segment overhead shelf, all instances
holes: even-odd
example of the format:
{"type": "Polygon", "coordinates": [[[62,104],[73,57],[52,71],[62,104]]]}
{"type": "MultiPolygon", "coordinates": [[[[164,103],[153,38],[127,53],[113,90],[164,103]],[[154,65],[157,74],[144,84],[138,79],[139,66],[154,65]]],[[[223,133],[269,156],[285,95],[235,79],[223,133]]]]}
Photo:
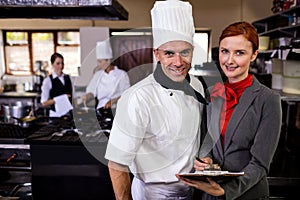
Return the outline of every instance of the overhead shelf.
{"type": "Polygon", "coordinates": [[[300,16],[300,6],[296,6],[284,11],[253,22],[252,24],[256,27],[258,32],[260,36],[270,36],[271,38],[288,37],[296,37],[298,33],[297,32],[299,30],[300,24],[297,24],[297,19],[292,19],[296,21],[292,25],[289,19],[294,16],[295,14],[296,18],[300,16]]]}
{"type": "Polygon", "coordinates": [[[272,38],[285,37],[283,36],[291,37],[295,37],[295,33],[294,31],[298,30],[300,28],[300,24],[296,24],[298,25],[291,25],[282,27],[274,28],[276,29],[271,29],[271,30],[259,33],[259,36],[271,36],[272,38]]]}
{"type": "Polygon", "coordinates": [[[279,18],[286,17],[284,18],[288,18],[289,15],[295,12],[299,12],[300,10],[300,6],[298,5],[299,6],[295,6],[289,9],[275,14],[258,20],[254,21],[253,24],[254,25],[256,26],[263,25],[268,22],[273,21],[279,18]]]}

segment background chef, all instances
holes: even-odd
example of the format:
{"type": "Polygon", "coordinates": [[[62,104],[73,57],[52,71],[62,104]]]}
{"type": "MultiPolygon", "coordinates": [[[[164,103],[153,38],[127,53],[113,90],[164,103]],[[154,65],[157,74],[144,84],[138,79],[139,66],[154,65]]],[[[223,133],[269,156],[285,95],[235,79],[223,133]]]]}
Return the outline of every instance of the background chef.
{"type": "Polygon", "coordinates": [[[121,95],[126,89],[130,87],[129,78],[125,71],[112,64],[112,59],[113,57],[111,45],[109,40],[101,41],[96,43],[96,56],[98,65],[94,71],[96,71],[93,76],[86,89],[86,94],[82,96],[82,101],[84,105],[89,101],[96,97],[98,102],[96,106],[97,109],[103,108],[106,109],[111,108],[117,102],[121,95]]]}

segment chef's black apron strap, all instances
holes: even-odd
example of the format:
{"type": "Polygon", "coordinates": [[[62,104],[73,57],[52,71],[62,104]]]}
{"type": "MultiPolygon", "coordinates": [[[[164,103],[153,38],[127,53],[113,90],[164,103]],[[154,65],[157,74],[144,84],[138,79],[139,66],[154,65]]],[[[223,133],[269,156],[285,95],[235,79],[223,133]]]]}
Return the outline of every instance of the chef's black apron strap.
{"type": "MultiPolygon", "coordinates": [[[[207,103],[203,106],[203,110],[201,124],[201,133],[200,142],[200,146],[202,146],[202,144],[206,135],[208,130],[207,125],[207,104],[209,103],[207,103]]],[[[202,76],[198,76],[198,78],[202,84],[205,92],[205,99],[208,99],[209,96],[208,87],[202,76]]]]}
{"type": "MultiPolygon", "coordinates": [[[[190,84],[190,78],[189,74],[187,74],[186,79],[182,82],[176,82],[167,77],[162,70],[161,64],[158,62],[155,70],[153,74],[156,81],[163,87],[169,89],[180,90],[184,92],[186,94],[192,96],[196,99],[201,103],[207,105],[207,102],[205,98],[197,91],[192,88],[190,84]]],[[[205,87],[207,85],[204,83],[203,87],[205,87]]],[[[200,79],[203,85],[204,80],[203,79],[203,83],[200,79]]]]}

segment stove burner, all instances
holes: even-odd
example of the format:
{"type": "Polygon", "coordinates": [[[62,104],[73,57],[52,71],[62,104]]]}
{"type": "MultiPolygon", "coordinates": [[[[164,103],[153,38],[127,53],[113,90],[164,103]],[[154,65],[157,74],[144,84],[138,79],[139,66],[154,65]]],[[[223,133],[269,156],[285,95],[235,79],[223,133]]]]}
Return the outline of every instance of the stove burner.
{"type": "Polygon", "coordinates": [[[68,116],[64,116],[59,118],[49,118],[49,124],[43,127],[32,135],[31,135],[26,139],[30,142],[32,140],[37,140],[47,142],[62,142],[66,143],[83,142],[97,142],[107,140],[109,136],[112,125],[113,119],[112,113],[102,109],[102,110],[84,112],[80,111],[79,114],[74,111],[72,117],[68,116]]]}

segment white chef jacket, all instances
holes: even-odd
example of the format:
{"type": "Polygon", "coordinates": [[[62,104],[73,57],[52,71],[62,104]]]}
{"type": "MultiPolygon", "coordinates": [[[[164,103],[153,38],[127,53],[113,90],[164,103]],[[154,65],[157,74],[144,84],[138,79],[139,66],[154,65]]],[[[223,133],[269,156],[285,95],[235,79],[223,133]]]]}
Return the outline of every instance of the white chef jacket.
{"type": "MultiPolygon", "coordinates": [[[[130,169],[134,176],[146,183],[164,183],[179,182],[175,175],[176,173],[189,172],[193,169],[193,160],[199,149],[200,143],[200,131],[201,115],[203,107],[194,97],[187,95],[182,91],[165,88],[155,81],[153,73],[146,78],[125,91],[118,102],[116,114],[107,147],[105,158],[120,164],[127,165],[130,169]]],[[[205,93],[201,84],[196,78],[191,76],[191,86],[203,95],[205,93]]]]}
{"type": "Polygon", "coordinates": [[[121,95],[126,89],[130,87],[129,78],[126,72],[125,71],[120,69],[116,66],[113,67],[115,68],[108,73],[107,74],[104,70],[100,70],[96,72],[93,76],[86,89],[86,93],[92,93],[98,100],[98,102],[97,109],[102,107],[111,99],[121,96],[121,95]]]}

